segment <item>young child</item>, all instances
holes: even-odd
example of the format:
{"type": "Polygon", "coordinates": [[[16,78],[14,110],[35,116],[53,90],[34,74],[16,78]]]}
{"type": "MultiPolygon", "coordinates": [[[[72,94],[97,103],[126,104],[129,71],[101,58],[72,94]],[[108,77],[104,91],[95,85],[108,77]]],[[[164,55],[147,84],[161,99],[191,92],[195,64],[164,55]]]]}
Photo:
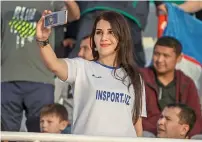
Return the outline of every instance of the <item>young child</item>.
{"type": "Polygon", "coordinates": [[[68,118],[68,113],[66,109],[63,105],[59,104],[50,104],[45,106],[41,109],[40,116],[40,126],[41,132],[46,133],[63,133],[64,130],[67,129],[69,123],[68,118]]]}

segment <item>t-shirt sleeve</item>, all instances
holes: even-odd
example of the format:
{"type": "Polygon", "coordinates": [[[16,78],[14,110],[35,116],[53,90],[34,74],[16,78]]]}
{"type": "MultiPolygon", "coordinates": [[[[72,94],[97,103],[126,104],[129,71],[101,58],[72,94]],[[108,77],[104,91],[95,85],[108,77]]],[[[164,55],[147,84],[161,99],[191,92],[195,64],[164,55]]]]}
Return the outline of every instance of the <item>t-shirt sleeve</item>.
{"type": "Polygon", "coordinates": [[[142,110],[141,117],[147,117],[146,104],[146,100],[145,87],[144,82],[141,78],[142,88],[142,110]]]}
{"type": "Polygon", "coordinates": [[[64,59],[63,59],[66,63],[68,67],[68,77],[66,81],[65,82],[70,84],[74,84],[75,81],[78,74],[79,70],[81,70],[83,62],[84,62],[84,60],[80,58],[74,58],[72,59],[66,58],[64,59]]]}

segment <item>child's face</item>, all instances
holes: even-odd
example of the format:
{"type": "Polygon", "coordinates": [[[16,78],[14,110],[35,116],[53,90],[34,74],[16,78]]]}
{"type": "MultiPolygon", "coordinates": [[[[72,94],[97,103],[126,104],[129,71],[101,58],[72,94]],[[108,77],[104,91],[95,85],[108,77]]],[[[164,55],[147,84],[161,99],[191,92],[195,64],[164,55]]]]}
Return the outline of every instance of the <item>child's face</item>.
{"type": "Polygon", "coordinates": [[[53,114],[49,114],[51,115],[47,115],[40,117],[40,126],[41,132],[46,133],[61,133],[61,131],[65,129],[68,124],[68,122],[63,120],[64,121],[60,120],[60,118],[53,114]]]}

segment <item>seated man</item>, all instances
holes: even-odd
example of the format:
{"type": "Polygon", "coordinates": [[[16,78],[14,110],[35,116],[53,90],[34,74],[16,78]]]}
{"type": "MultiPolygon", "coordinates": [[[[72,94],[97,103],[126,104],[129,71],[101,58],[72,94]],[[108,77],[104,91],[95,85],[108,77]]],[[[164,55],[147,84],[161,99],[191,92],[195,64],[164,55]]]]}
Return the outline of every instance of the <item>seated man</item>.
{"type": "Polygon", "coordinates": [[[160,38],[159,38],[154,47],[152,62],[153,62],[151,67],[140,69],[142,75],[144,79],[145,84],[147,109],[147,118],[143,118],[143,130],[151,132],[156,135],[156,125],[161,113],[165,106],[169,104],[176,103],[182,103],[187,105],[191,107],[196,113],[196,122],[193,129],[189,134],[190,137],[201,132],[201,126],[202,126],[199,96],[195,85],[192,79],[187,76],[181,71],[175,69],[176,64],[181,61],[181,57],[182,47],[179,41],[172,37],[165,36],[160,38]]]}
{"type": "MultiPolygon", "coordinates": [[[[41,132],[46,133],[64,133],[68,128],[68,113],[66,109],[63,105],[57,104],[49,104],[51,105],[47,105],[42,108],[40,114],[40,124],[41,132]]],[[[67,132],[65,133],[69,133],[71,132],[67,132]]]]}
{"type": "Polygon", "coordinates": [[[196,116],[194,110],[186,105],[184,104],[169,104],[171,105],[167,105],[163,110],[159,119],[157,123],[157,137],[162,138],[170,138],[183,139],[187,138],[188,133],[191,131],[194,125],[196,120],[196,116]]]}
{"type": "Polygon", "coordinates": [[[92,51],[90,40],[91,40],[90,37],[91,36],[87,36],[85,37],[81,40],[80,49],[78,55],[80,57],[87,60],[93,60],[93,56],[92,51]]]}

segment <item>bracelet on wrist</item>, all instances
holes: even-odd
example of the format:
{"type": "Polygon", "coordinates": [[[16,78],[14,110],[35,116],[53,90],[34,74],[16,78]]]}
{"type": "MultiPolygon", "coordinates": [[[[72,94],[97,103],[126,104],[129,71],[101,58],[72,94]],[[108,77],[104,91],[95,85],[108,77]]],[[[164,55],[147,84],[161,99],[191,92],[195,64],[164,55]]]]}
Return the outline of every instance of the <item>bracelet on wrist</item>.
{"type": "Polygon", "coordinates": [[[43,41],[41,41],[37,39],[36,38],[36,42],[41,46],[39,47],[43,47],[42,48],[49,44],[49,40],[48,39],[43,41]]]}

